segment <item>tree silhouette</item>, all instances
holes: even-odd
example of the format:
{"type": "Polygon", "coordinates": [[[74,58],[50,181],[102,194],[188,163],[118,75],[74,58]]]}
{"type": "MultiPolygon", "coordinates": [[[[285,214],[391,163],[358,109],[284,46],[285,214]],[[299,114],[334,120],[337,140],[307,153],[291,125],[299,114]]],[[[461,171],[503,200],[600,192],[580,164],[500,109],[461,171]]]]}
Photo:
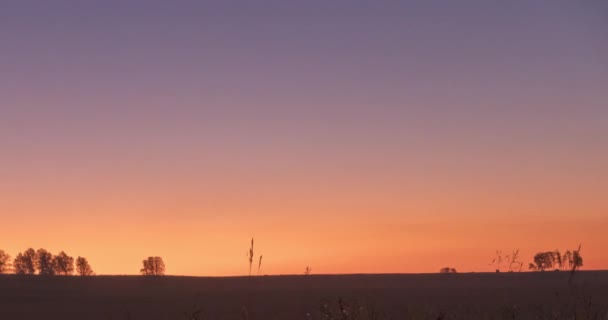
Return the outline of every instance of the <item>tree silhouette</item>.
{"type": "Polygon", "coordinates": [[[515,249],[517,250],[513,250],[512,254],[507,256],[507,259],[509,263],[509,272],[517,271],[520,273],[523,267],[523,262],[518,260],[519,256],[519,249],[515,249]]]}
{"type": "Polygon", "coordinates": [[[60,253],[53,258],[53,265],[55,269],[55,273],[57,274],[70,275],[73,273],[74,269],[74,259],[63,251],[60,252],[60,253]]]}
{"type": "Polygon", "coordinates": [[[572,252],[572,266],[571,266],[574,270],[583,266],[583,259],[581,255],[580,254],[580,247],[579,245],[579,249],[572,252]]]}
{"type": "Polygon", "coordinates": [[[562,269],[563,265],[562,255],[558,249],[556,249],[553,254],[554,258],[553,259],[556,264],[557,264],[556,268],[561,269],[562,269]]]}
{"type": "Polygon", "coordinates": [[[580,253],[581,248],[581,244],[579,244],[578,249],[573,251],[572,254],[572,261],[571,266],[572,264],[572,268],[570,271],[570,275],[568,281],[568,283],[572,290],[573,286],[573,282],[574,276],[578,267],[582,266],[583,262],[580,253]]]}
{"type": "Polygon", "coordinates": [[[566,251],[562,256],[558,250],[553,251],[541,252],[537,253],[534,257],[534,264],[531,263],[529,267],[530,270],[535,270],[542,271],[556,267],[556,270],[567,268],[571,270],[575,270],[583,265],[583,260],[580,254],[580,246],[579,249],[571,251],[570,250],[566,251]]]}
{"type": "Polygon", "coordinates": [[[555,259],[554,252],[549,251],[547,252],[543,252],[537,253],[534,257],[534,262],[538,270],[543,271],[547,269],[551,269],[555,263],[555,259]]]}
{"type": "Polygon", "coordinates": [[[161,257],[148,257],[148,258],[142,261],[143,265],[143,268],[139,271],[144,275],[148,275],[157,276],[164,275],[165,271],[165,265],[161,257]]]}
{"type": "Polygon", "coordinates": [[[19,253],[14,260],[13,265],[16,274],[21,275],[32,275],[36,273],[36,252],[33,248],[29,248],[23,253],[19,253]]]}
{"type": "Polygon", "coordinates": [[[26,262],[26,259],[23,253],[18,253],[13,262],[13,266],[15,274],[21,275],[24,274],[29,274],[26,262]]]}
{"type": "Polygon", "coordinates": [[[572,268],[573,264],[573,256],[571,251],[569,250],[567,250],[564,254],[562,258],[562,262],[563,262],[565,268],[570,269],[572,268]],[[567,262],[567,266],[566,264],[567,262]]]}
{"type": "Polygon", "coordinates": [[[35,266],[38,271],[38,275],[55,275],[54,261],[53,254],[42,248],[37,250],[36,255],[35,266]]]}
{"type": "Polygon", "coordinates": [[[10,255],[9,255],[5,252],[2,250],[0,250],[0,274],[7,272],[10,266],[10,255]]]}
{"type": "Polygon", "coordinates": [[[81,276],[89,276],[94,274],[93,271],[86,258],[78,256],[76,260],[76,265],[77,273],[81,276]]]}

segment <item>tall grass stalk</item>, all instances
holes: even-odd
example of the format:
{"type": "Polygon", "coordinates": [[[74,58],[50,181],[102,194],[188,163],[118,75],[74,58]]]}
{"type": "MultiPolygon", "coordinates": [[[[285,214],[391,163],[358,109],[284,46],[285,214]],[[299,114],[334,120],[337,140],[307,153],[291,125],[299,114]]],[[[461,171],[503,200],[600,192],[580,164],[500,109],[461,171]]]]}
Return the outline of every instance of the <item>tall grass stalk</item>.
{"type": "Polygon", "coordinates": [[[249,258],[249,276],[251,276],[252,265],[254,254],[254,238],[252,237],[251,241],[251,245],[249,251],[248,260],[249,258]]]}

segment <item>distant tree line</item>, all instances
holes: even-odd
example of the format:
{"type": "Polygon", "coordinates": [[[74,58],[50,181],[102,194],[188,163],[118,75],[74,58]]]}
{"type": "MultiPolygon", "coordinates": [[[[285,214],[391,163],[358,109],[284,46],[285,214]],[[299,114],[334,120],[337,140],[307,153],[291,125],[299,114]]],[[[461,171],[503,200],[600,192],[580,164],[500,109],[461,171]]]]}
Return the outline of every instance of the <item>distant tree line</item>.
{"type": "Polygon", "coordinates": [[[529,270],[537,271],[554,270],[575,270],[583,265],[583,259],[580,253],[580,246],[579,249],[571,251],[569,250],[562,255],[559,250],[542,252],[537,253],[534,257],[533,263],[529,263],[529,270]]]}
{"type": "MultiPolygon", "coordinates": [[[[534,255],[533,262],[528,264],[528,270],[533,271],[558,270],[569,270],[574,271],[583,266],[583,259],[580,253],[580,245],[577,250],[567,251],[562,255],[559,250],[539,252],[534,255]]],[[[496,272],[501,272],[501,267],[506,266],[510,272],[517,271],[522,271],[523,267],[523,263],[519,259],[519,250],[514,250],[512,254],[503,256],[500,250],[496,250],[496,255],[490,264],[496,267],[496,272]],[[506,261],[506,265],[502,263],[506,261]]]]}
{"type": "MultiPolygon", "coordinates": [[[[77,275],[88,276],[95,275],[87,259],[79,256],[75,259],[63,251],[55,255],[43,248],[36,250],[30,248],[22,252],[18,253],[14,260],[11,261],[10,255],[4,251],[0,249],[0,274],[9,273],[13,273],[19,275],[42,275],[46,276],[59,275],[73,275],[75,271],[77,275]]],[[[149,257],[142,261],[143,267],[140,271],[143,275],[150,275],[157,276],[165,274],[165,264],[161,257],[149,257]]]]}
{"type": "Polygon", "coordinates": [[[0,273],[7,273],[11,271],[18,275],[73,275],[75,270],[79,275],[84,276],[94,275],[94,273],[86,258],[78,256],[76,260],[63,251],[55,255],[43,248],[36,250],[30,248],[22,252],[18,253],[11,264],[10,255],[0,249],[0,273]]]}
{"type": "MultiPolygon", "coordinates": [[[[62,275],[66,276],[76,274],[83,276],[90,276],[95,274],[87,259],[79,256],[75,259],[63,251],[55,255],[43,248],[36,250],[30,248],[18,254],[11,262],[11,255],[0,249],[0,274],[11,273],[18,275],[41,275],[45,276],[62,275]]],[[[139,271],[144,275],[150,275],[157,276],[165,274],[165,265],[162,257],[149,257],[142,261],[144,267],[139,271]]]]}
{"type": "MultiPolygon", "coordinates": [[[[13,273],[19,275],[73,275],[75,270],[79,275],[84,276],[94,275],[94,273],[86,258],[78,256],[76,260],[63,251],[55,255],[42,248],[37,250],[30,248],[21,253],[20,251],[11,264],[10,255],[0,249],[0,274],[7,273],[13,273]]],[[[139,270],[142,275],[149,276],[161,276],[165,274],[166,269],[165,264],[162,258],[158,256],[150,256],[142,261],[142,268],[139,270]]],[[[249,275],[251,275],[254,258],[254,239],[252,238],[248,254],[249,268],[249,275]]],[[[258,275],[262,265],[262,255],[260,255],[258,261],[258,275]]],[[[310,268],[307,266],[306,274],[310,274],[310,268]]]]}
{"type": "MultiPolygon", "coordinates": [[[[76,260],[63,251],[55,255],[42,248],[37,250],[30,248],[17,254],[11,264],[11,256],[4,251],[0,249],[0,274],[11,272],[18,275],[73,275],[75,270],[78,275],[85,276],[93,275],[94,273],[87,259],[79,256],[76,260]]],[[[566,269],[574,271],[583,265],[583,259],[581,255],[579,246],[578,250],[567,251],[562,255],[559,250],[540,252],[535,255],[533,263],[529,263],[528,269],[533,271],[560,270],[566,269]]],[[[142,261],[143,266],[140,270],[142,275],[153,276],[160,276],[165,274],[165,265],[163,259],[157,256],[151,256],[142,261]]],[[[523,263],[518,260],[520,250],[514,250],[512,254],[505,257],[509,271],[521,271],[523,263]]],[[[491,265],[496,265],[496,271],[499,272],[503,258],[500,251],[496,252],[496,258],[492,260],[491,265]]],[[[253,247],[254,242],[252,237],[248,257],[250,274],[254,256],[253,247]]],[[[455,268],[446,267],[441,269],[439,273],[457,273],[455,268]]],[[[258,275],[261,265],[262,257],[260,254],[258,266],[258,275]]],[[[310,267],[306,267],[305,274],[310,274],[310,267]]]]}

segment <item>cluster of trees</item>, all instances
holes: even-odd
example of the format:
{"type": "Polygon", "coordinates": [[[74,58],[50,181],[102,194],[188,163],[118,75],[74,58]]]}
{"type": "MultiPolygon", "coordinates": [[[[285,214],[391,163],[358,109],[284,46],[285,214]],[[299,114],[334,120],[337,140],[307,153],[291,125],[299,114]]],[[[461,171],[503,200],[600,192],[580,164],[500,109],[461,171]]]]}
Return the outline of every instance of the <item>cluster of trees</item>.
{"type": "Polygon", "coordinates": [[[534,262],[529,264],[529,269],[534,271],[539,270],[537,271],[553,270],[564,270],[562,269],[574,270],[582,266],[583,266],[583,259],[580,253],[580,248],[577,250],[567,251],[562,255],[559,250],[542,252],[537,253],[534,257],[534,262]]]}
{"type": "MultiPolygon", "coordinates": [[[[567,251],[562,255],[559,250],[542,252],[535,254],[533,262],[528,264],[528,269],[532,271],[559,270],[575,270],[583,266],[583,259],[580,253],[580,245],[577,250],[567,251]]],[[[517,271],[521,272],[523,268],[523,264],[519,259],[519,250],[517,249],[510,254],[503,256],[501,251],[496,251],[496,255],[490,264],[496,267],[496,272],[501,272],[501,268],[505,266],[507,267],[509,272],[517,271]]]]}
{"type": "Polygon", "coordinates": [[[94,275],[93,271],[86,258],[78,256],[76,260],[63,251],[55,255],[44,249],[35,250],[31,248],[17,254],[11,265],[10,256],[2,250],[0,250],[0,273],[6,273],[12,270],[15,274],[22,275],[72,275],[76,271],[80,275],[85,276],[94,275]]]}
{"type": "Polygon", "coordinates": [[[142,261],[143,267],[140,271],[142,275],[146,275],[157,276],[164,275],[165,271],[165,266],[164,262],[162,258],[157,256],[153,257],[151,256],[146,259],[142,261]]]}
{"type": "MultiPolygon", "coordinates": [[[[20,252],[11,263],[11,256],[4,251],[0,249],[0,274],[11,272],[18,275],[73,275],[75,271],[78,275],[85,276],[95,275],[87,259],[79,256],[75,259],[63,251],[55,255],[44,249],[34,250],[32,247],[22,252],[20,252]]],[[[149,257],[142,261],[144,267],[139,271],[144,275],[152,275],[156,276],[165,274],[165,265],[162,257],[149,257]]]]}

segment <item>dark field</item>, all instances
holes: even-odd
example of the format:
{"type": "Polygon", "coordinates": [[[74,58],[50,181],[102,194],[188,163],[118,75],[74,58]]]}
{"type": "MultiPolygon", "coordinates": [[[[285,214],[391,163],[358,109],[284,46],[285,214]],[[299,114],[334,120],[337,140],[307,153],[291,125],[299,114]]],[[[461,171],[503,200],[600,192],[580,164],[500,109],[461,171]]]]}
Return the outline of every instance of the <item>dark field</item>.
{"type": "Polygon", "coordinates": [[[78,277],[0,276],[0,319],[146,319],[414,319],[608,319],[608,272],[600,271],[577,272],[571,286],[568,282],[569,273],[563,272],[393,275],[333,275],[234,277],[224,278],[116,276],[78,277]]]}

